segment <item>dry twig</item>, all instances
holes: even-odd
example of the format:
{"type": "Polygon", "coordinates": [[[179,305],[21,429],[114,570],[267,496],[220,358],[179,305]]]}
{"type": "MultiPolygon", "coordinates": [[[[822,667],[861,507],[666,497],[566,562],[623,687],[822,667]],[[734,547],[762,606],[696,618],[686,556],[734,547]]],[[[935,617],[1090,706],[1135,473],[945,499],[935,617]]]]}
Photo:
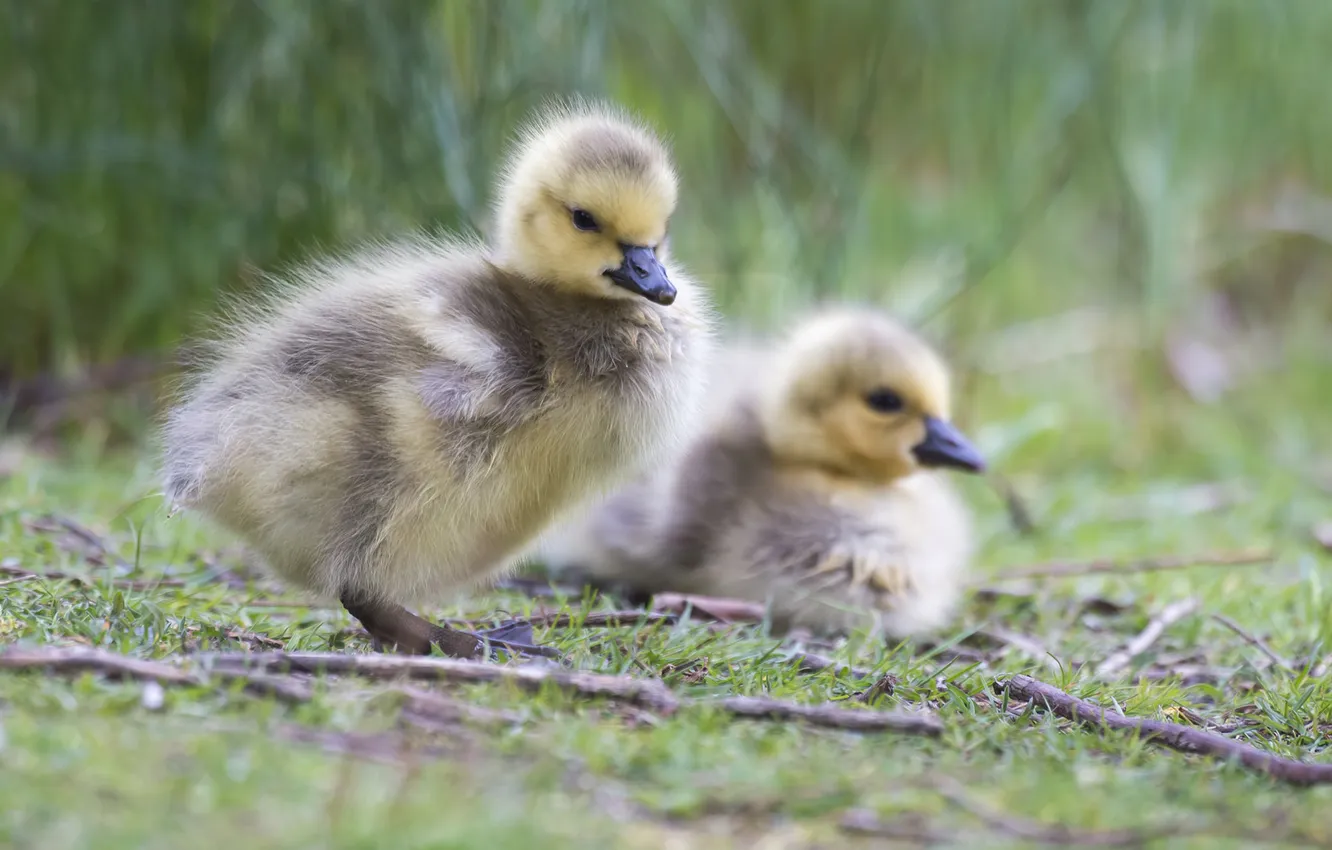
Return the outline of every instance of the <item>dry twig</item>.
{"type": "Polygon", "coordinates": [[[1332,654],[1311,665],[1310,675],[1315,678],[1320,678],[1332,671],[1332,654]]]}
{"type": "Polygon", "coordinates": [[[1249,745],[1209,731],[1175,723],[1146,718],[1131,717],[1071,695],[1057,688],[1024,675],[1015,675],[1011,679],[995,681],[993,687],[997,694],[1007,693],[1011,698],[1028,701],[1061,717],[1093,728],[1134,731],[1150,742],[1181,752],[1234,760],[1248,768],[1268,775],[1275,779],[1297,785],[1332,784],[1332,764],[1310,764],[1276,756],[1249,745]]]}
{"type": "Polygon", "coordinates": [[[310,701],[313,695],[310,689],[301,683],[289,677],[269,676],[261,674],[254,674],[225,670],[214,670],[211,676],[229,682],[240,682],[243,690],[257,696],[269,696],[287,704],[300,704],[310,701]]]}
{"type": "Polygon", "coordinates": [[[1213,614],[1211,618],[1232,631],[1248,643],[1258,649],[1280,668],[1289,671],[1295,671],[1294,664],[1277,653],[1264,641],[1248,632],[1235,621],[1221,614],[1213,614]]]}
{"type": "Polygon", "coordinates": [[[697,595],[669,593],[659,593],[653,596],[652,607],[654,611],[668,612],[682,615],[687,610],[691,610],[695,617],[706,617],[725,623],[762,622],[765,615],[764,605],[745,600],[697,595]]]}
{"type": "Polygon", "coordinates": [[[531,616],[526,621],[534,627],[541,627],[566,629],[574,627],[594,628],[599,627],[621,627],[654,624],[672,625],[679,621],[675,613],[637,610],[622,610],[624,611],[592,612],[581,616],[576,613],[548,613],[531,616]]]}
{"type": "Polygon", "coordinates": [[[1142,846],[1148,842],[1181,834],[1173,829],[1142,830],[1131,829],[1089,830],[1031,820],[997,811],[972,799],[956,783],[936,781],[934,790],[951,804],[973,816],[987,828],[987,832],[965,831],[951,833],[935,828],[913,816],[885,822],[870,811],[859,809],[846,812],[840,822],[840,828],[847,832],[934,844],[947,844],[961,846],[981,846],[992,841],[994,833],[1032,843],[1062,846],[1094,846],[1107,847],[1142,846]]]}
{"type": "Polygon", "coordinates": [[[97,578],[81,576],[60,571],[48,571],[36,572],[7,564],[0,564],[0,573],[19,576],[21,581],[35,578],[56,581],[66,581],[83,586],[91,586],[99,584],[107,584],[114,587],[137,591],[144,591],[167,587],[185,587],[185,582],[178,579],[131,580],[107,577],[97,578]]]}
{"type": "Polygon", "coordinates": [[[874,671],[868,669],[851,666],[819,654],[804,652],[798,652],[789,656],[789,660],[796,662],[801,673],[817,673],[832,669],[836,675],[846,674],[853,678],[868,678],[875,675],[874,671]]]}
{"type": "Polygon", "coordinates": [[[1057,658],[1036,638],[998,626],[992,626],[988,628],[977,630],[975,634],[1024,653],[1032,658],[1040,661],[1052,669],[1060,669],[1060,664],[1057,658]]]}
{"type": "MultiPolygon", "coordinates": [[[[33,648],[11,647],[0,653],[0,670],[45,670],[64,675],[79,675],[86,672],[98,673],[113,679],[126,679],[178,686],[203,686],[208,684],[205,679],[169,664],[137,658],[95,648],[75,647],[47,647],[33,648]]],[[[292,680],[258,676],[242,676],[226,671],[217,671],[220,678],[241,681],[244,691],[257,695],[273,696],[285,702],[296,703],[308,701],[311,695],[292,680]]]]}
{"type": "Polygon", "coordinates": [[[126,569],[131,566],[126,560],[117,555],[101,536],[72,518],[52,514],[25,521],[24,525],[29,530],[37,533],[48,534],[63,532],[70,536],[65,539],[77,542],[77,546],[66,545],[63,541],[56,541],[63,548],[72,551],[91,563],[101,566],[112,564],[126,569]]]}
{"type": "Polygon", "coordinates": [[[1003,581],[1042,578],[1058,578],[1102,574],[1122,574],[1176,570],[1200,567],[1253,565],[1271,562],[1275,556],[1270,550],[1246,550],[1237,552],[1185,557],[1166,557],[1127,562],[1108,560],[1098,560],[1085,562],[1053,562],[1000,573],[986,578],[992,581],[1003,581]]]}
{"type": "Polygon", "coordinates": [[[893,695],[899,681],[898,677],[890,673],[886,673],[869,687],[855,694],[852,698],[855,702],[871,705],[881,697],[893,695]]]}
{"type": "Polygon", "coordinates": [[[1128,665],[1134,657],[1145,651],[1173,624],[1195,612],[1199,606],[1197,598],[1189,598],[1165,606],[1147,625],[1140,633],[1118,650],[1107,657],[1097,669],[1097,676],[1105,677],[1115,674],[1128,665]]]}
{"type": "MultiPolygon", "coordinates": [[[[209,678],[240,683],[245,691],[294,704],[308,701],[312,695],[308,687],[297,680],[272,674],[283,672],[350,674],[378,678],[398,677],[459,682],[508,681],[533,691],[548,683],[582,695],[605,697],[635,704],[668,716],[682,703],[661,681],[575,672],[553,667],[526,666],[516,667],[430,657],[320,653],[221,653],[207,655],[207,678],[170,665],[91,648],[47,647],[32,649],[12,647],[0,653],[0,669],[53,671],[62,674],[98,673],[111,677],[155,682],[166,685],[207,686],[209,678]]],[[[937,736],[943,728],[938,718],[925,714],[852,710],[830,705],[810,706],[757,697],[733,697],[705,703],[739,717],[797,720],[825,727],[872,732],[888,731],[937,736]]],[[[449,701],[445,697],[407,689],[406,719],[438,724],[466,718],[492,723],[513,721],[514,717],[449,701]]]]}
{"type": "Polygon", "coordinates": [[[379,655],[348,655],[333,653],[296,652],[292,653],[274,652],[249,654],[216,654],[208,656],[215,668],[219,665],[235,665],[243,669],[360,675],[372,678],[404,677],[424,680],[466,682],[484,682],[507,681],[529,690],[536,690],[548,684],[584,695],[605,697],[642,705],[663,714],[671,714],[679,707],[679,700],[660,681],[577,672],[542,666],[504,666],[437,657],[379,655]]]}
{"type": "Polygon", "coordinates": [[[716,706],[735,716],[781,720],[800,720],[814,725],[859,731],[889,731],[930,736],[942,734],[943,724],[935,717],[928,714],[847,709],[828,705],[804,705],[766,698],[738,696],[701,704],[716,706]]]}
{"type": "Polygon", "coordinates": [[[491,709],[470,704],[435,692],[408,687],[395,689],[405,699],[400,716],[404,721],[427,728],[453,727],[462,724],[496,727],[520,724],[524,718],[518,713],[491,709]]]}
{"type": "Polygon", "coordinates": [[[98,649],[78,647],[51,647],[27,648],[11,646],[0,653],[0,669],[7,670],[43,669],[66,675],[77,675],[87,672],[98,673],[114,679],[129,679],[141,681],[155,681],[161,684],[184,685],[196,685],[202,683],[196,677],[171,665],[127,656],[98,649]]]}
{"type": "Polygon", "coordinates": [[[1060,824],[1049,824],[1022,818],[999,811],[983,804],[968,795],[962,786],[952,781],[935,780],[935,790],[952,805],[968,813],[992,829],[1006,835],[1027,841],[1064,846],[1140,846],[1146,842],[1176,835],[1177,831],[1170,828],[1150,830],[1130,829],[1090,830],[1070,827],[1060,824]]]}
{"type": "Polygon", "coordinates": [[[316,610],[325,609],[340,609],[338,605],[311,600],[292,600],[258,597],[240,602],[241,607],[254,608],[283,608],[316,610]]]}

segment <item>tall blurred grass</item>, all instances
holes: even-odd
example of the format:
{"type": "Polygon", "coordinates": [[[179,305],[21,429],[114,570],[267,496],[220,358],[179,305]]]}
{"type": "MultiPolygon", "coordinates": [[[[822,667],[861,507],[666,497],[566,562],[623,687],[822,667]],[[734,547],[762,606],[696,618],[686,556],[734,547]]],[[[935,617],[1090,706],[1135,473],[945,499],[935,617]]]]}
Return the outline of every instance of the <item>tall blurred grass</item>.
{"type": "Polygon", "coordinates": [[[575,92],[614,97],[643,113],[671,134],[686,184],[676,251],[715,288],[726,311],[761,324],[813,298],[844,296],[882,301],[915,318],[937,317],[958,334],[1095,303],[1128,307],[1155,329],[1218,287],[1260,305],[1326,305],[1329,216],[1316,200],[1332,183],[1332,112],[1326,99],[1332,6],[1322,0],[1083,2],[1051,0],[827,0],[805,3],[758,0],[378,0],[120,0],[0,0],[0,370],[20,375],[170,348],[226,293],[255,284],[256,274],[320,250],[418,227],[485,227],[489,176],[515,123],[544,97],[575,92]]]}

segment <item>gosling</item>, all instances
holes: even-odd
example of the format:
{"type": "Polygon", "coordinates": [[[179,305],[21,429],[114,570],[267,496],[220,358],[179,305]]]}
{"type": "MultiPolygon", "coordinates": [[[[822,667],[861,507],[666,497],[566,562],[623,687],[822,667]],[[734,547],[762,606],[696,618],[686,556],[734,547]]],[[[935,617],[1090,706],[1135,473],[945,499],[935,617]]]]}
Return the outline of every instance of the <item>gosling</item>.
{"type": "Polygon", "coordinates": [[[968,512],[939,470],[982,471],[982,456],[950,422],[949,374],[943,362],[918,336],[883,315],[838,310],[799,325],[789,342],[764,353],[751,347],[730,349],[718,358],[707,408],[687,448],[669,468],[638,479],[579,518],[551,530],[539,549],[552,570],[591,579],[597,586],[618,587],[640,598],[665,590],[746,599],[767,604],[774,628],[844,633],[856,628],[901,637],[938,628],[948,621],[959,597],[972,547],[968,512]]]}
{"type": "Polygon", "coordinates": [[[482,582],[500,571],[563,509],[618,484],[679,438],[695,407],[712,324],[706,295],[667,255],[667,226],[677,202],[677,177],[667,148],[645,125],[608,106],[579,101],[545,110],[525,127],[497,184],[493,238],[487,245],[464,237],[414,238],[306,267],[228,325],[164,423],[164,491],[169,504],[194,510],[244,538],[281,578],[322,598],[339,600],[382,648],[474,658],[490,644],[556,655],[506,638],[510,631],[475,634],[437,626],[405,609],[482,582]]]}

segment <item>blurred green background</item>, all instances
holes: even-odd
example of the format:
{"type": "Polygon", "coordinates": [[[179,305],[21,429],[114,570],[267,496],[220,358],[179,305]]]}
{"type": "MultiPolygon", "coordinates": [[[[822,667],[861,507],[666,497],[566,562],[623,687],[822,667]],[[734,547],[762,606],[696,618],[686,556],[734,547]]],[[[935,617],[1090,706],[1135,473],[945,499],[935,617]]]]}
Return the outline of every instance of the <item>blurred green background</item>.
{"type": "Polygon", "coordinates": [[[228,296],[262,283],[262,275],[320,251],[419,228],[486,228],[490,176],[517,121],[549,95],[578,92],[621,100],[671,135],[684,181],[674,252],[712,286],[729,318],[766,327],[820,298],[868,299],[920,324],[959,362],[962,415],[983,408],[991,452],[1022,452],[1034,442],[1048,465],[1091,454],[1118,467],[1224,457],[1226,440],[1274,432],[1294,465],[1328,418],[1323,400],[1332,375],[1332,110],[1328,96],[1332,7],[1326,0],[1098,2],[1051,0],[642,0],[632,3],[603,0],[252,0],[0,0],[0,373],[16,420],[92,374],[114,383],[124,364],[165,359],[228,296]],[[1191,432],[1180,410],[1223,409],[1191,432]]]}

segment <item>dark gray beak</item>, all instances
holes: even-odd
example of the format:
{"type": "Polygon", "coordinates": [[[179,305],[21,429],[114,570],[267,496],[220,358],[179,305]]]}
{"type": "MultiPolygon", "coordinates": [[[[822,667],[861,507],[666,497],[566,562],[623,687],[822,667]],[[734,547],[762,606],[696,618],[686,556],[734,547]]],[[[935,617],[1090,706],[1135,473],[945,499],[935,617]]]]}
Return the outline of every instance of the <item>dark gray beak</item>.
{"type": "Polygon", "coordinates": [[[924,441],[912,448],[912,452],[922,465],[928,467],[948,467],[970,472],[982,472],[986,465],[978,450],[953,425],[939,418],[928,416],[925,418],[926,434],[924,441]]]}
{"type": "Polygon", "coordinates": [[[640,295],[657,304],[670,305],[675,299],[677,290],[669,280],[664,269],[651,248],[640,246],[623,246],[624,258],[622,266],[605,273],[616,285],[640,295]]]}

